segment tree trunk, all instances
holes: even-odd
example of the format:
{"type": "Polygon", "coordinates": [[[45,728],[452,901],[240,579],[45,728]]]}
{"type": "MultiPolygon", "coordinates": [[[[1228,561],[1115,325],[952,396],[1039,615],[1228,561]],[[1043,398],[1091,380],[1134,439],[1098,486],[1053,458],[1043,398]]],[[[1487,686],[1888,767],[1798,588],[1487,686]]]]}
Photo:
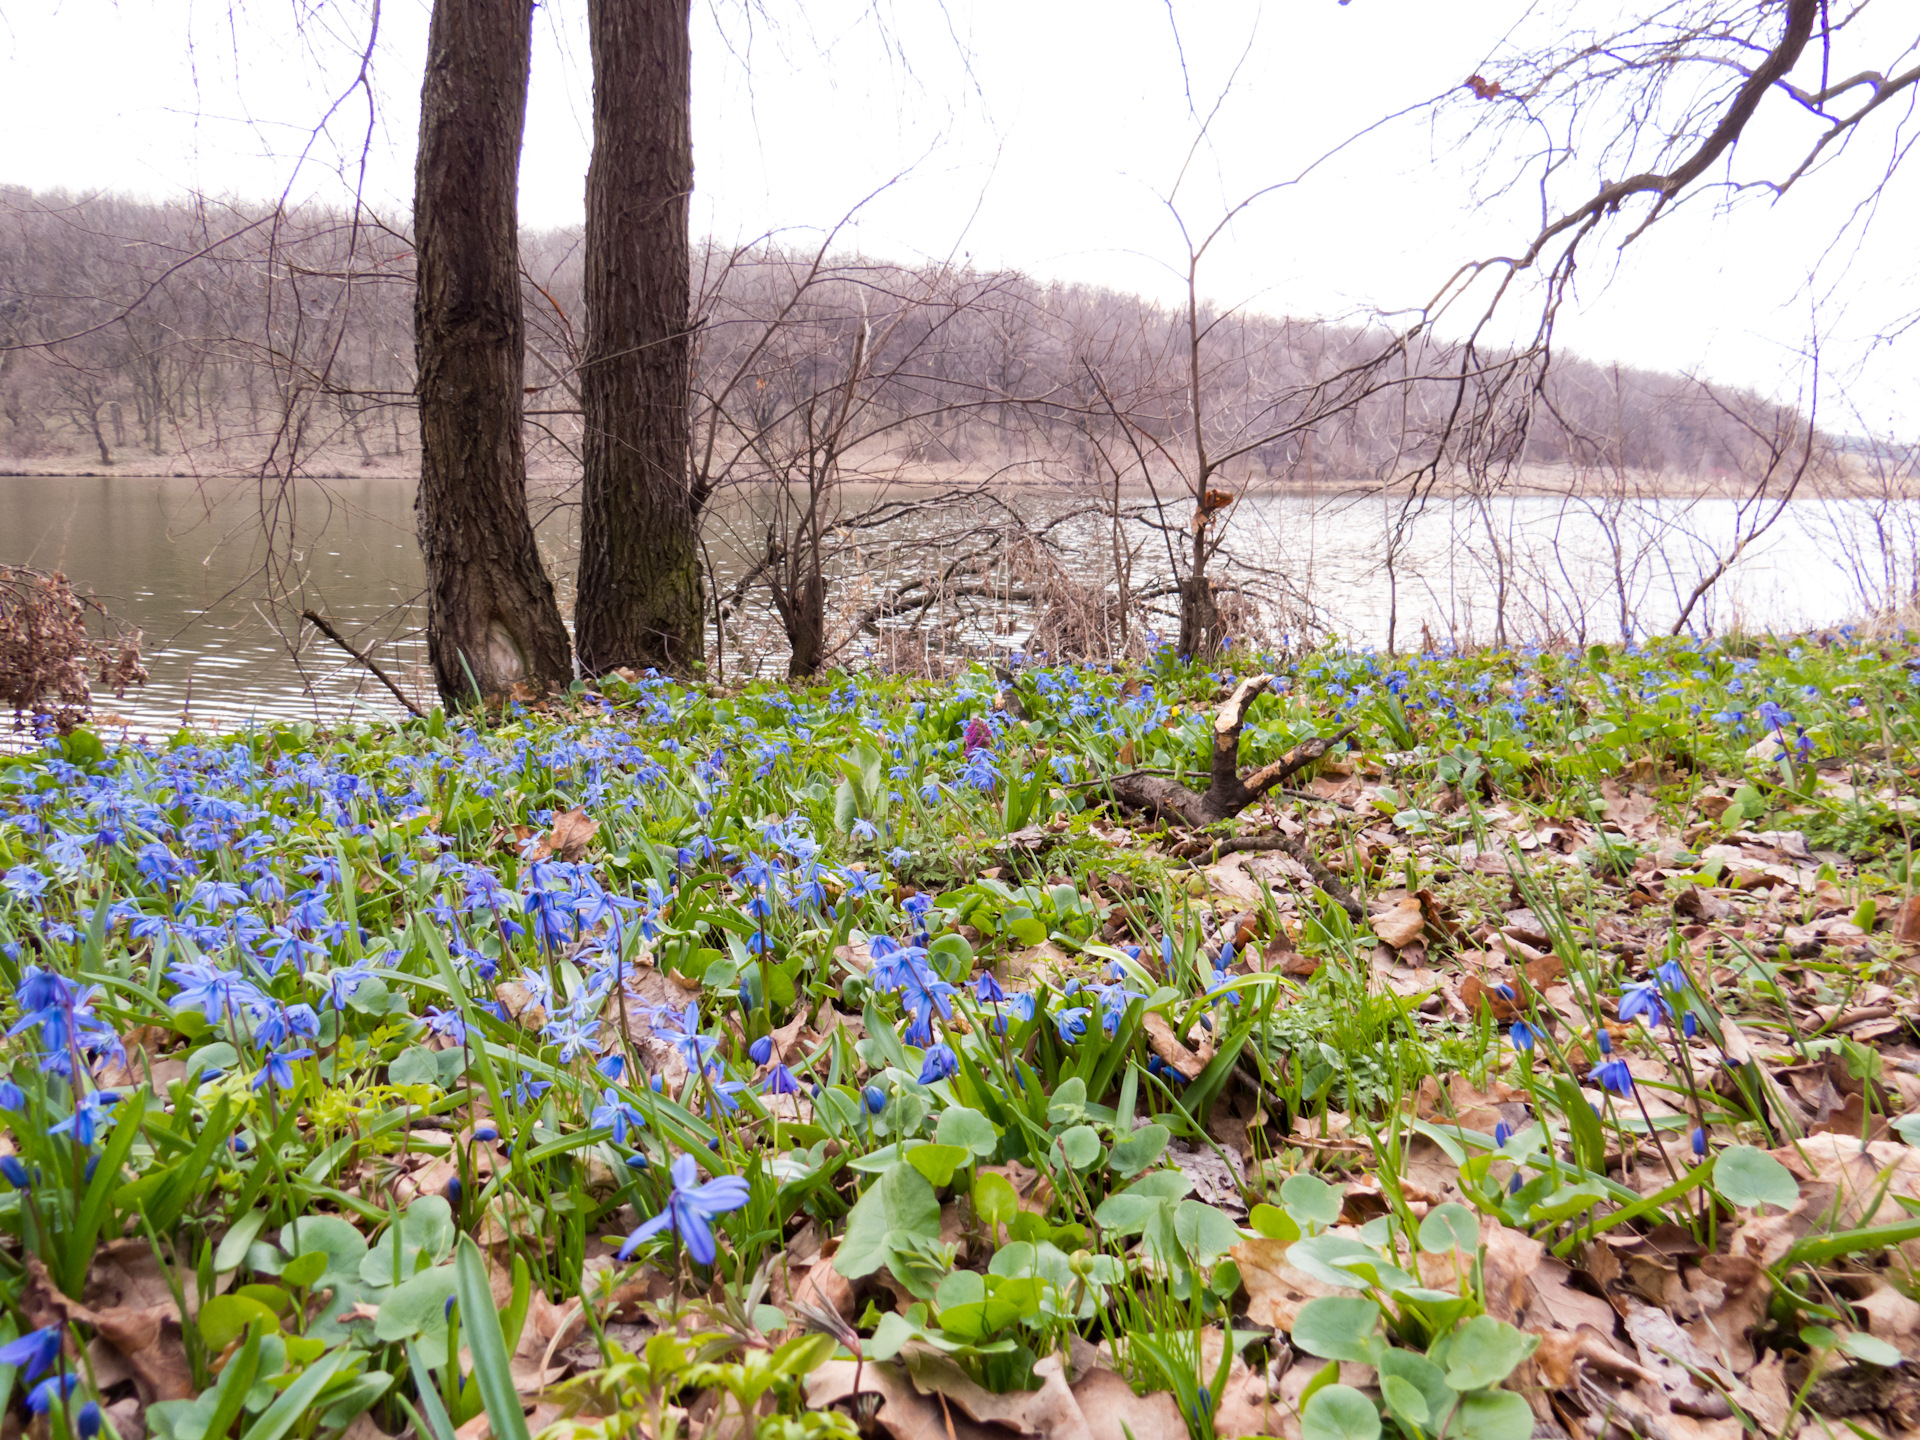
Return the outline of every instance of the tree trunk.
{"type": "Polygon", "coordinates": [[[584,421],[582,533],[576,628],[582,667],[597,675],[621,666],[686,671],[704,658],[704,611],[695,497],[688,468],[690,373],[688,214],[691,185],[689,0],[588,0],[588,24],[594,76],[594,147],[587,181],[584,262],[586,337],[581,372],[584,421]]]}
{"type": "Polygon", "coordinates": [[[536,691],[565,687],[572,678],[569,642],[527,511],[522,426],[523,340],[517,235],[517,178],[529,71],[532,0],[437,0],[432,11],[416,173],[415,215],[417,283],[414,305],[421,447],[417,524],[427,577],[429,654],[438,690],[448,704],[509,696],[518,682],[536,691]]]}
{"type": "Polygon", "coordinates": [[[772,586],[772,593],[790,646],[789,679],[804,679],[816,675],[824,662],[826,633],[824,577],[816,570],[802,573],[791,589],[783,588],[777,579],[772,586]]]}

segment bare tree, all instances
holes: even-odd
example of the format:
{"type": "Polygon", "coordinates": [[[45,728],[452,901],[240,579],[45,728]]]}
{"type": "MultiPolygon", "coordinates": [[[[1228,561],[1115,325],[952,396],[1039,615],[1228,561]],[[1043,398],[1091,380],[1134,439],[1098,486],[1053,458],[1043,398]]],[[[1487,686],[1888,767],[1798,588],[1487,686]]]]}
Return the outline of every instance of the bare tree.
{"type": "Polygon", "coordinates": [[[569,641],[528,520],[521,409],[524,350],[515,213],[531,39],[531,0],[436,0],[431,23],[416,174],[415,229],[418,254],[415,314],[422,455],[417,515],[428,584],[428,648],[436,685],[449,703],[506,696],[521,684],[536,690],[564,687],[572,678],[569,641]]]}

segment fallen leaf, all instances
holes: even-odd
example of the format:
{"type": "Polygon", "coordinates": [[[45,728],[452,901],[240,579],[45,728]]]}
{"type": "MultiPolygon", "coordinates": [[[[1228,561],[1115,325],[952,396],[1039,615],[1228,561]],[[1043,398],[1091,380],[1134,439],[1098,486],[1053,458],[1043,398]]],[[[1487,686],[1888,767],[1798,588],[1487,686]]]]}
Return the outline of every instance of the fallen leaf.
{"type": "Polygon", "coordinates": [[[529,858],[535,861],[544,860],[556,855],[565,862],[579,862],[584,856],[587,845],[599,827],[599,822],[589,818],[583,808],[576,807],[553,817],[552,828],[536,845],[529,858]]]}
{"type": "Polygon", "coordinates": [[[1189,1035],[1190,1040],[1198,1037],[1198,1050],[1191,1049],[1177,1038],[1169,1021],[1160,1012],[1147,1012],[1142,1021],[1153,1052],[1189,1081],[1198,1077],[1213,1057],[1215,1049],[1211,1035],[1196,1025],[1189,1035]]]}
{"type": "Polygon", "coordinates": [[[1405,896],[1383,914],[1373,917],[1371,924],[1377,938],[1397,949],[1405,948],[1420,937],[1426,926],[1426,916],[1420,900],[1417,896],[1405,896]]]}
{"type": "Polygon", "coordinates": [[[1291,1334],[1301,1307],[1314,1298],[1351,1293],[1330,1286],[1294,1268],[1286,1259],[1286,1252],[1292,1242],[1264,1237],[1238,1241],[1230,1253],[1240,1272],[1248,1296],[1247,1315],[1254,1324],[1268,1326],[1291,1334]]]}

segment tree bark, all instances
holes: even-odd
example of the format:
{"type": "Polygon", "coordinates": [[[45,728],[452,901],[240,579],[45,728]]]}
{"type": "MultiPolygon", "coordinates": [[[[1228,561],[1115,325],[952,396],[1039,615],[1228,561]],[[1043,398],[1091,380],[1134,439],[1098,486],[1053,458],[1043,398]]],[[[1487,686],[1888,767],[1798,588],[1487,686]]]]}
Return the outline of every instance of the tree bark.
{"type": "Polygon", "coordinates": [[[597,675],[621,666],[683,672],[704,659],[704,604],[695,497],[688,464],[690,389],[690,262],[688,222],[691,187],[689,0],[588,0],[588,25],[594,76],[594,143],[587,183],[584,258],[586,333],[581,379],[584,418],[582,539],[576,629],[582,667],[597,675]]]}
{"type": "Polygon", "coordinates": [[[538,691],[565,687],[572,678],[569,641],[527,512],[522,428],[523,340],[517,232],[517,178],[529,71],[532,0],[436,0],[431,19],[416,173],[415,220],[417,279],[414,308],[421,438],[421,477],[415,513],[427,577],[429,655],[439,692],[450,705],[510,696],[518,683],[538,691]]]}

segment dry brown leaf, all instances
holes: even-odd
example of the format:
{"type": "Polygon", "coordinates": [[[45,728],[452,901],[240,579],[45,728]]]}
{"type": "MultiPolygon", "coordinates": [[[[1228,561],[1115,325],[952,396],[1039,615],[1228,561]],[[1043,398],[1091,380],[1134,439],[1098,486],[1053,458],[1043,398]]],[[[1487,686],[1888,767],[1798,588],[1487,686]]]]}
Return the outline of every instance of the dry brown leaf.
{"type": "Polygon", "coordinates": [[[936,1440],[943,1435],[955,1440],[1006,1440],[1006,1431],[975,1422],[954,1407],[916,1390],[899,1364],[830,1360],[809,1374],[806,1380],[807,1407],[818,1410],[864,1393],[880,1397],[874,1419],[896,1440],[936,1440]]]}
{"type": "Polygon", "coordinates": [[[1169,1021],[1160,1012],[1148,1012],[1142,1021],[1153,1052],[1189,1081],[1197,1077],[1213,1058],[1215,1047],[1211,1035],[1196,1025],[1187,1039],[1197,1041],[1198,1049],[1191,1049],[1177,1038],[1169,1021]]]}
{"type": "Polygon", "coordinates": [[[1172,1395],[1166,1391],[1136,1396],[1128,1382],[1111,1369],[1097,1368],[1085,1371],[1070,1386],[1092,1440],[1122,1440],[1130,1432],[1135,1440],[1185,1440],[1189,1432],[1172,1395]]]}
{"type": "Polygon", "coordinates": [[[1419,939],[1426,927],[1426,915],[1418,896],[1410,895],[1402,898],[1389,910],[1372,918],[1371,924],[1376,937],[1397,949],[1402,949],[1419,939]]]}
{"type": "Polygon", "coordinates": [[[1291,1333],[1301,1308],[1312,1299],[1348,1293],[1327,1285],[1288,1264],[1285,1256],[1291,1242],[1264,1237],[1238,1241],[1230,1253],[1240,1272],[1248,1297],[1247,1314],[1252,1323],[1291,1333]]]}
{"type": "Polygon", "coordinates": [[[978,1174],[998,1174],[1010,1182],[1022,1210],[1044,1216],[1049,1212],[1054,1199],[1054,1190],[1051,1182],[1043,1172],[1017,1161],[1010,1161],[996,1166],[979,1166],[978,1174]]]}
{"type": "Polygon", "coordinates": [[[1920,945],[1920,895],[1912,895],[1905,900],[1893,921],[1892,935],[1895,942],[1904,945],[1920,945]]]}
{"type": "Polygon", "coordinates": [[[552,828],[536,845],[529,858],[535,861],[544,860],[556,855],[565,862],[578,862],[583,858],[589,841],[598,830],[600,824],[588,816],[583,808],[576,807],[553,817],[552,828]]]}

